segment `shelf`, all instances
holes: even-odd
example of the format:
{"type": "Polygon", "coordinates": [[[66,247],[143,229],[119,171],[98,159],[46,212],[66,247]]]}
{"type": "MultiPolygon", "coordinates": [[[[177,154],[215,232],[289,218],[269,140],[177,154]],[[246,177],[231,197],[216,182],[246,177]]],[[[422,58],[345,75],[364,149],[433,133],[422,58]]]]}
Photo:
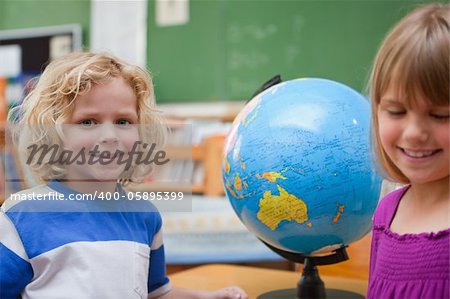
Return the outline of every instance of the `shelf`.
{"type": "Polygon", "coordinates": [[[165,150],[166,152],[166,156],[171,159],[191,159],[195,161],[202,160],[204,156],[205,150],[206,150],[205,145],[198,145],[194,146],[186,145],[177,146],[173,145],[169,145],[165,150]]]}
{"type": "Polygon", "coordinates": [[[203,193],[204,186],[200,184],[193,184],[195,185],[187,184],[178,184],[171,182],[156,182],[154,183],[148,182],[135,185],[129,185],[126,189],[133,192],[149,192],[153,191],[158,192],[156,191],[167,192],[176,192],[197,193],[203,193]]]}
{"type": "Polygon", "coordinates": [[[198,193],[211,196],[219,196],[224,194],[224,189],[222,184],[221,169],[221,162],[222,152],[225,136],[221,135],[213,135],[205,138],[203,144],[194,146],[186,145],[169,145],[166,149],[166,157],[170,159],[172,164],[166,166],[174,168],[167,171],[163,168],[165,165],[160,169],[162,177],[155,176],[152,181],[130,186],[127,189],[131,191],[138,191],[142,192],[149,191],[176,191],[198,193]],[[201,163],[199,167],[201,167],[203,172],[203,178],[202,182],[189,183],[185,180],[194,177],[194,166],[190,174],[183,174],[184,169],[177,173],[178,167],[176,164],[178,160],[185,161],[191,160],[197,163],[201,163]],[[175,173],[184,180],[182,181],[174,177],[169,177],[175,173]],[[178,175],[182,172],[182,176],[178,175]]]}
{"type": "Polygon", "coordinates": [[[227,123],[233,121],[236,116],[244,107],[246,103],[245,101],[221,101],[219,102],[196,102],[169,104],[161,103],[163,104],[158,104],[158,108],[166,115],[173,118],[184,119],[206,120],[217,119],[227,123]]]}

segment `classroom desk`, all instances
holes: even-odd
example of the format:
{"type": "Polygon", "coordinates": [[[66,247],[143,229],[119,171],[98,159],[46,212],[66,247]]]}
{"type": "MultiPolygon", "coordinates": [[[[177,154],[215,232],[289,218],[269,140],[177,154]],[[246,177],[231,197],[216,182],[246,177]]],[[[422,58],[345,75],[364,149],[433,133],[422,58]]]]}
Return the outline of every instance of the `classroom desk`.
{"type": "MultiPolygon", "coordinates": [[[[189,288],[203,290],[215,290],[232,285],[237,285],[244,289],[248,294],[250,299],[253,299],[262,294],[271,291],[279,289],[295,288],[301,276],[300,272],[293,272],[232,265],[216,264],[211,264],[197,267],[170,275],[169,277],[173,286],[183,288],[189,288]]],[[[356,292],[365,296],[367,288],[367,282],[363,280],[342,278],[327,276],[320,276],[325,284],[326,288],[331,288],[356,292]]]]}

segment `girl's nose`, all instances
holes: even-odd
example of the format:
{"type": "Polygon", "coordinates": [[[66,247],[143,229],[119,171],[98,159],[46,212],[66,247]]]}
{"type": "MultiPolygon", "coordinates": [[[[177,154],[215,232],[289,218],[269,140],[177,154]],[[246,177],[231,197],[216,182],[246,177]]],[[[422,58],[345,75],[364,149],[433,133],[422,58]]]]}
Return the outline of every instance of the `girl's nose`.
{"type": "Polygon", "coordinates": [[[428,126],[425,121],[417,119],[412,119],[407,122],[404,132],[404,135],[407,140],[413,143],[422,143],[427,141],[429,137],[428,126]]]}

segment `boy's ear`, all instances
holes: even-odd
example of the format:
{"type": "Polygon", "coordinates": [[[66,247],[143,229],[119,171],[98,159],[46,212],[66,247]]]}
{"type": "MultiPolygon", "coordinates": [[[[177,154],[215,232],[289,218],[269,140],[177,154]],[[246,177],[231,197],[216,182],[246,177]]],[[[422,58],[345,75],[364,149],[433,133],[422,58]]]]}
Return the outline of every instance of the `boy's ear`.
{"type": "Polygon", "coordinates": [[[263,83],[261,87],[260,86],[247,102],[249,101],[257,95],[267,89],[282,82],[281,76],[279,75],[275,75],[275,76],[271,78],[264,83],[263,83]]]}

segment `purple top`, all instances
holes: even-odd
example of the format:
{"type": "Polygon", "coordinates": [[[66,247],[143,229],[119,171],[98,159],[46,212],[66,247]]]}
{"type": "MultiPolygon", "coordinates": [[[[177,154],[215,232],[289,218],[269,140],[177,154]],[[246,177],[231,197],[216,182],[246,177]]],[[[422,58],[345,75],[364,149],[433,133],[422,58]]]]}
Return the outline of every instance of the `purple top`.
{"type": "Polygon", "coordinates": [[[391,298],[408,299],[420,298],[427,299],[438,299],[449,298],[449,242],[450,229],[443,230],[436,233],[406,234],[400,235],[391,231],[390,226],[402,196],[409,187],[408,186],[390,193],[380,202],[374,215],[371,250],[369,280],[369,284],[367,298],[377,298],[387,299],[391,298]]]}

